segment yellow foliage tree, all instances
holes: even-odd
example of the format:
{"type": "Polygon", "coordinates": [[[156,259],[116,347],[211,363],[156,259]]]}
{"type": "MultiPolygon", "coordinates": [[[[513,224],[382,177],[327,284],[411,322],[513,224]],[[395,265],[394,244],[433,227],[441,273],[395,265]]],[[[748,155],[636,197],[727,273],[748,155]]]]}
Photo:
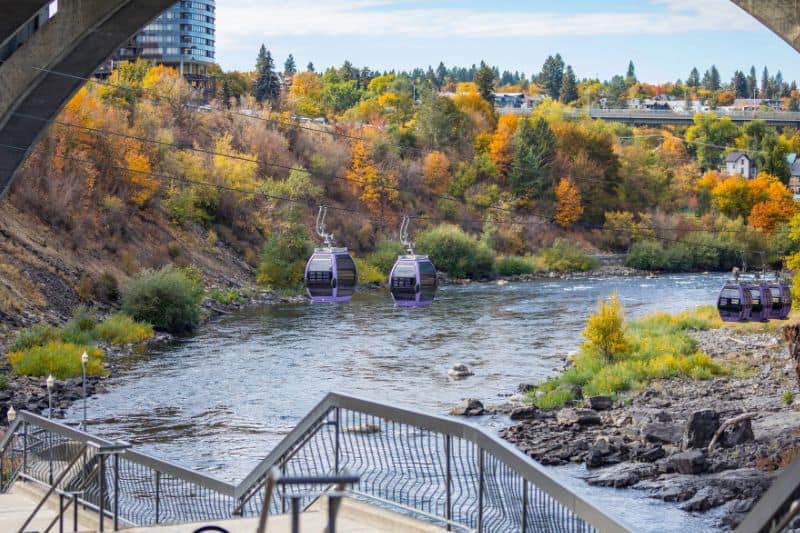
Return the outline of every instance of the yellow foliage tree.
{"type": "Polygon", "coordinates": [[[292,85],[289,91],[289,100],[295,107],[297,113],[310,116],[320,116],[322,113],[322,102],[321,98],[323,87],[323,83],[320,77],[315,73],[306,71],[295,74],[292,80],[292,85]]]}
{"type": "Polygon", "coordinates": [[[554,217],[556,222],[564,228],[568,227],[578,220],[582,215],[584,210],[580,190],[567,178],[562,178],[556,188],[555,193],[557,203],[554,217]]]}
{"type": "Polygon", "coordinates": [[[509,114],[500,117],[496,131],[492,137],[489,147],[489,153],[498,170],[503,176],[507,176],[513,158],[512,143],[513,137],[518,125],[518,116],[509,114]]]}
{"type": "Polygon", "coordinates": [[[444,153],[437,151],[433,151],[426,155],[423,161],[423,183],[432,191],[438,194],[442,194],[448,190],[450,179],[450,161],[444,153]]]}
{"type": "Polygon", "coordinates": [[[629,344],[625,334],[624,311],[617,295],[616,291],[608,301],[599,300],[597,312],[590,316],[583,334],[586,339],[585,348],[595,352],[609,362],[616,356],[623,354],[628,350],[629,344]]]}
{"type": "Polygon", "coordinates": [[[722,213],[731,218],[748,217],[753,205],[752,191],[744,177],[738,176],[733,176],[724,180],[714,187],[711,192],[711,197],[713,205],[722,213]]]}
{"type": "Polygon", "coordinates": [[[372,212],[378,213],[382,216],[386,207],[397,199],[398,195],[396,175],[388,172],[379,172],[372,159],[365,141],[359,141],[353,144],[351,152],[352,162],[346,177],[350,180],[354,188],[358,193],[360,198],[372,212]]]}
{"type": "MultiPolygon", "coordinates": [[[[255,155],[237,151],[232,145],[232,137],[230,133],[226,133],[216,139],[214,146],[214,152],[219,155],[213,155],[213,167],[216,178],[220,183],[226,186],[247,191],[255,191],[257,168],[255,155]]],[[[252,194],[246,194],[244,198],[252,198],[252,194]]]]}
{"type": "Polygon", "coordinates": [[[142,208],[148,204],[157,191],[159,185],[157,180],[150,174],[151,170],[151,166],[147,156],[137,151],[131,151],[126,154],[125,159],[128,170],[127,175],[130,186],[130,199],[137,207],[142,208]]]}

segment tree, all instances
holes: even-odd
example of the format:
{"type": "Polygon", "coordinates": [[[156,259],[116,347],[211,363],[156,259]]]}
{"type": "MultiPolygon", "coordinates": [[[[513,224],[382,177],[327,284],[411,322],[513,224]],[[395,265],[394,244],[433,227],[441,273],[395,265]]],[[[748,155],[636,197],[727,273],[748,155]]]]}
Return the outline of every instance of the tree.
{"type": "Polygon", "coordinates": [[[585,347],[595,352],[609,363],[617,355],[624,354],[628,349],[628,341],[625,335],[624,313],[616,291],[608,301],[599,300],[597,312],[590,316],[583,334],[586,339],[585,347]]]}
{"type": "Polygon", "coordinates": [[[554,217],[556,223],[565,228],[568,227],[581,218],[583,212],[583,208],[580,190],[567,178],[562,178],[555,190],[556,201],[557,201],[554,217]]]}
{"type": "Polygon", "coordinates": [[[700,80],[699,73],[696,67],[693,67],[686,82],[686,85],[693,88],[697,88],[700,84],[700,80]]]}
{"type": "Polygon", "coordinates": [[[431,91],[424,96],[418,110],[415,122],[416,130],[421,140],[430,148],[439,150],[461,145],[465,142],[468,130],[469,119],[465,113],[459,109],[452,99],[439,96],[431,91]]]}
{"type": "Polygon", "coordinates": [[[539,76],[539,83],[544,87],[546,94],[555,100],[559,98],[564,70],[564,62],[559,53],[555,57],[549,55],[543,65],[542,71],[539,76]]]}
{"type": "Polygon", "coordinates": [[[756,188],[761,190],[752,194],[755,201],[748,220],[751,226],[772,233],[780,223],[788,223],[800,210],[800,205],[794,199],[790,191],[777,177],[763,173],[759,173],[758,177],[750,182],[751,189],[756,188]]]}
{"type": "Polygon", "coordinates": [[[562,78],[562,82],[560,90],[559,99],[561,102],[567,104],[573,102],[578,99],[578,95],[576,78],[573,70],[571,66],[567,66],[564,74],[562,78]]]}
{"type": "Polygon", "coordinates": [[[606,96],[608,105],[610,107],[620,109],[627,107],[627,88],[624,79],[619,75],[614,75],[608,85],[606,96]]]}
{"type": "Polygon", "coordinates": [[[273,102],[277,101],[280,94],[280,82],[278,77],[274,70],[274,64],[270,53],[262,43],[256,63],[256,73],[257,77],[254,86],[254,95],[257,101],[261,103],[268,100],[273,102]]]}
{"type": "Polygon", "coordinates": [[[346,176],[353,184],[353,188],[359,193],[359,197],[373,213],[384,215],[386,207],[397,199],[398,194],[396,177],[390,172],[379,172],[374,163],[365,142],[359,141],[353,144],[351,152],[352,160],[351,167],[346,176]]]}
{"type": "Polygon", "coordinates": [[[289,103],[294,106],[297,113],[301,115],[314,117],[322,115],[322,99],[323,83],[319,76],[310,71],[297,73],[293,78],[292,85],[289,91],[289,103]]]}
{"type": "Polygon", "coordinates": [[[222,98],[223,104],[226,108],[230,108],[231,102],[232,97],[233,99],[233,93],[230,86],[228,79],[224,79],[223,81],[222,94],[222,98]]]}
{"type": "Polygon", "coordinates": [[[288,76],[294,75],[297,71],[296,64],[292,54],[289,54],[284,64],[284,73],[288,76]]]}
{"type": "Polygon", "coordinates": [[[432,151],[426,155],[423,161],[423,183],[432,191],[438,194],[443,194],[448,190],[450,182],[450,161],[444,153],[437,151],[432,151]]]}
{"type": "Polygon", "coordinates": [[[507,114],[500,116],[496,130],[489,145],[489,153],[498,171],[502,176],[507,176],[513,159],[513,148],[512,143],[518,124],[518,116],[511,114],[507,114]]]}
{"type": "Polygon", "coordinates": [[[747,79],[743,72],[737,70],[734,75],[732,82],[733,89],[735,94],[737,98],[748,98],[748,86],[747,79]]]}
{"type": "Polygon", "coordinates": [[[478,92],[483,99],[493,105],[494,105],[495,75],[492,69],[482,60],[480,66],[475,76],[475,81],[478,88],[478,92]]]}
{"type": "Polygon", "coordinates": [[[328,109],[334,113],[339,114],[356,105],[359,101],[361,97],[361,93],[358,89],[356,79],[338,83],[326,83],[322,92],[322,100],[328,109]]]}
{"type": "Polygon", "coordinates": [[[748,218],[753,204],[752,191],[748,184],[746,178],[739,176],[733,176],[724,180],[715,187],[711,192],[712,203],[717,210],[731,218],[748,218]]]}
{"type": "Polygon", "coordinates": [[[306,70],[313,73],[315,72],[315,68],[313,62],[309,62],[307,65],[306,70]]]}
{"type": "Polygon", "coordinates": [[[757,79],[755,66],[751,66],[750,72],[747,77],[747,98],[755,98],[757,90],[757,79]]]}
{"type": "Polygon", "coordinates": [[[632,60],[630,60],[627,70],[626,77],[626,82],[632,85],[636,83],[637,81],[634,64],[632,60]]]}
{"type": "Polygon", "coordinates": [[[722,162],[722,154],[725,146],[729,146],[738,136],[738,127],[727,117],[719,118],[712,113],[697,113],[694,118],[694,124],[687,129],[686,139],[694,145],[698,161],[702,169],[709,170],[718,168],[722,162]]]}
{"type": "Polygon", "coordinates": [[[713,91],[718,91],[721,87],[721,80],[719,72],[716,66],[713,64],[710,70],[709,89],[713,91]]]}
{"type": "Polygon", "coordinates": [[[761,85],[761,98],[769,98],[770,88],[770,80],[768,68],[765,66],[762,72],[761,85]]]}
{"type": "Polygon", "coordinates": [[[511,169],[509,176],[509,182],[516,196],[540,199],[548,199],[552,197],[552,168],[555,161],[556,149],[556,139],[546,120],[539,118],[531,125],[530,120],[522,120],[514,135],[513,144],[513,157],[511,169]]]}
{"type": "Polygon", "coordinates": [[[437,66],[436,73],[436,77],[439,84],[439,87],[443,86],[446,79],[448,75],[447,69],[444,63],[440,61],[439,65],[437,66]]]}

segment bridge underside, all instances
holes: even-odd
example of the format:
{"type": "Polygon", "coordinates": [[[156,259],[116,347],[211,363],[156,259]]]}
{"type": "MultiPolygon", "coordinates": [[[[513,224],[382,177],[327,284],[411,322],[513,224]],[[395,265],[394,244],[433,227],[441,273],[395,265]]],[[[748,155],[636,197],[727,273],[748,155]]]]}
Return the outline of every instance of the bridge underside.
{"type": "MultiPolygon", "coordinates": [[[[3,0],[0,21],[0,142],[0,199],[4,194],[35,143],[67,101],[84,83],[82,79],[91,75],[102,62],[139,29],[175,2],[175,0],[58,0],[58,13],[48,20],[45,12],[49,0],[3,0]],[[74,78],[48,72],[70,73],[74,78]],[[26,114],[40,119],[24,118],[26,114]]],[[[800,10],[797,0],[731,0],[767,26],[793,47],[800,52],[800,10]]]]}
{"type": "Polygon", "coordinates": [[[14,45],[0,65],[0,198],[5,193],[13,178],[35,143],[48,126],[47,122],[55,117],[69,99],[84,83],[83,78],[90,76],[114,51],[144,25],[173,4],[175,0],[59,0],[57,14],[42,24],[37,21],[33,32],[31,22],[49,2],[40,0],[16,0],[3,3],[0,24],[0,49],[23,33],[31,34],[20,46],[14,45]],[[46,121],[25,118],[24,115],[40,117],[46,121]],[[74,77],[46,72],[68,73],[74,77]]]}

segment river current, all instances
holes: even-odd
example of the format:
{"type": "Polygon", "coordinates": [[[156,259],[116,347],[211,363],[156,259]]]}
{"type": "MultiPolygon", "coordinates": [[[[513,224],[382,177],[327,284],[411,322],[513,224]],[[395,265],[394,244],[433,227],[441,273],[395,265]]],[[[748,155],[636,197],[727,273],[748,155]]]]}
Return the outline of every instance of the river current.
{"type": "MultiPolygon", "coordinates": [[[[150,353],[117,361],[121,369],[108,383],[108,391],[89,399],[89,430],[107,437],[126,439],[155,456],[231,481],[239,482],[327,392],[333,391],[409,407],[433,414],[443,414],[463,398],[479,398],[486,404],[500,403],[522,383],[535,383],[561,370],[565,355],[577,348],[585,321],[598,300],[617,290],[629,318],[657,310],[674,312],[713,302],[724,277],[714,274],[644,278],[589,278],[573,280],[546,280],[505,285],[487,284],[442,287],[433,306],[425,309],[396,309],[385,291],[360,293],[347,305],[286,304],[238,313],[204,325],[198,333],[150,353]],[[456,363],[466,363],[476,375],[461,381],[448,380],[447,370],[456,363]]],[[[633,490],[591,489],[575,478],[579,468],[552,469],[555,475],[606,505],[642,531],[704,530],[709,520],[693,518],[671,505],[654,502],[633,490]]],[[[508,422],[499,416],[470,420],[497,430],[508,422]]],[[[79,420],[82,411],[79,401],[68,413],[68,418],[79,420]]]]}

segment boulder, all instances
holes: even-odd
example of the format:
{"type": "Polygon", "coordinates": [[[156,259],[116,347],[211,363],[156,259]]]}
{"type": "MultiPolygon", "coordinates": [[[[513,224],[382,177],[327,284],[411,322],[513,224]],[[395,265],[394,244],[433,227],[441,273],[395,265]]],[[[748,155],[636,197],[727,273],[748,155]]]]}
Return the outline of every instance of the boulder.
{"type": "Polygon", "coordinates": [[[643,478],[651,476],[654,472],[654,467],[650,465],[631,463],[624,463],[581,476],[590,485],[618,488],[628,487],[637,483],[643,478]]]}
{"type": "Polygon", "coordinates": [[[695,475],[703,472],[706,468],[706,456],[701,450],[690,450],[684,452],[678,453],[670,457],[669,461],[676,472],[683,474],[691,474],[695,475]]]}
{"type": "Polygon", "coordinates": [[[448,376],[452,379],[463,379],[470,376],[475,375],[466,364],[457,364],[448,370],[448,376]]]}
{"type": "Polygon", "coordinates": [[[586,398],[585,403],[587,408],[599,411],[611,409],[613,405],[613,399],[609,396],[592,396],[586,398]]]}
{"type": "Polygon", "coordinates": [[[485,410],[482,402],[476,399],[465,399],[455,408],[451,409],[450,414],[457,416],[480,416],[484,414],[485,410]]]}
{"type": "Polygon", "coordinates": [[[755,441],[755,439],[750,418],[743,420],[726,428],[721,435],[720,442],[723,447],[733,447],[742,444],[755,441]]]}
{"type": "Polygon", "coordinates": [[[639,460],[645,462],[654,462],[665,457],[666,453],[663,447],[659,445],[653,447],[640,450],[637,452],[636,457],[639,460]]]}
{"type": "Polygon", "coordinates": [[[559,424],[567,426],[572,425],[579,425],[583,426],[592,425],[600,425],[602,422],[601,418],[597,412],[591,409],[570,408],[566,408],[558,411],[556,415],[556,419],[559,424]]]}
{"type": "Polygon", "coordinates": [[[643,426],[640,433],[643,438],[648,442],[666,444],[680,444],[683,436],[684,429],[682,425],[670,422],[651,422],[643,426]]]}
{"type": "Polygon", "coordinates": [[[524,393],[522,394],[528,393],[536,389],[536,385],[528,383],[522,383],[518,385],[517,390],[520,393],[524,393]]]}
{"type": "Polygon", "coordinates": [[[511,411],[510,416],[511,420],[527,420],[536,418],[539,411],[537,407],[533,406],[524,406],[516,408],[511,411]]]}
{"type": "Polygon", "coordinates": [[[706,448],[710,442],[720,425],[719,415],[716,411],[709,409],[704,409],[691,414],[687,422],[685,431],[683,437],[683,449],[702,448],[706,448]]]}

